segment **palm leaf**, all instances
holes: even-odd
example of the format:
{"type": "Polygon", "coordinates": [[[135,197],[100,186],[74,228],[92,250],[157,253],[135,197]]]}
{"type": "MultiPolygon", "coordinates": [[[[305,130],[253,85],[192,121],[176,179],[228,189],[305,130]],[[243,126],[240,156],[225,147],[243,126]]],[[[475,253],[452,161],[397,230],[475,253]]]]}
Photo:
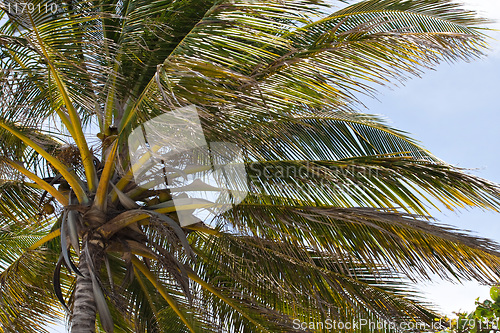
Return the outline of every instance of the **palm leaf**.
{"type": "Polygon", "coordinates": [[[374,156],[334,161],[320,161],[310,160],[249,162],[247,167],[252,193],[259,195],[279,197],[283,203],[301,201],[305,204],[316,205],[330,205],[340,207],[378,207],[403,210],[422,215],[428,214],[428,205],[438,208],[436,201],[451,210],[470,206],[495,210],[499,209],[498,185],[445,164],[439,164],[408,158],[393,158],[381,156],[374,156]]]}
{"type": "Polygon", "coordinates": [[[447,2],[430,1],[435,5],[420,6],[398,1],[367,1],[372,11],[362,12],[355,5],[324,19],[301,26],[306,23],[308,11],[302,9],[303,2],[297,1],[295,10],[285,10],[279,3],[253,4],[238,2],[229,7],[215,7],[191,33],[184,38],[175,51],[166,59],[158,73],[160,86],[153,77],[139,100],[122,121],[122,128],[136,114],[152,116],[179,105],[196,104],[209,113],[217,112],[226,122],[259,121],[268,117],[277,117],[297,106],[323,107],[329,105],[338,109],[351,110],[350,104],[359,100],[352,92],[370,92],[373,84],[406,77],[410,73],[418,73],[418,67],[432,65],[440,59],[451,59],[469,58],[480,53],[482,38],[471,26],[479,22],[468,12],[457,12],[455,19],[446,21],[450,15],[440,13],[456,8],[447,2]],[[228,110],[238,110],[238,115],[228,110]],[[383,12],[384,7],[392,8],[383,12]]]}

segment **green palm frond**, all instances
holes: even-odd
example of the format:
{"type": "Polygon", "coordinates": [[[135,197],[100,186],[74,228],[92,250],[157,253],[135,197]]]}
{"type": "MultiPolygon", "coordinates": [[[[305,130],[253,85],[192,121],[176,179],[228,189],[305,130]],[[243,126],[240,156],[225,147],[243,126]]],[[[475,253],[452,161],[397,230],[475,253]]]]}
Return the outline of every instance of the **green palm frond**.
{"type": "Polygon", "coordinates": [[[410,156],[414,158],[438,162],[439,160],[404,133],[388,126],[375,116],[357,113],[335,112],[319,112],[311,111],[311,112],[264,123],[234,130],[228,128],[220,133],[213,133],[210,139],[217,141],[223,140],[222,133],[246,149],[250,159],[269,161],[276,160],[318,160],[331,161],[364,156],[386,155],[399,156],[410,156]]]}
{"type": "Polygon", "coordinates": [[[423,160],[400,157],[371,156],[335,161],[311,160],[250,162],[247,167],[252,193],[259,195],[274,197],[285,203],[289,202],[320,206],[325,205],[340,207],[379,207],[393,209],[401,209],[411,213],[427,215],[429,206],[437,208],[436,201],[451,210],[456,208],[479,207],[498,211],[499,205],[498,185],[445,164],[437,164],[423,160]]]}
{"type": "MultiPolygon", "coordinates": [[[[99,64],[99,56],[96,60],[92,55],[84,58],[84,54],[97,50],[97,41],[93,38],[83,29],[75,29],[75,26],[82,26],[95,19],[86,12],[75,12],[69,9],[66,15],[58,15],[50,20],[39,23],[25,30],[18,30],[16,26],[19,20],[13,19],[8,21],[2,28],[3,35],[0,40],[4,40],[3,47],[2,67],[6,73],[9,85],[9,97],[4,107],[6,113],[25,117],[29,122],[38,125],[61,108],[69,108],[64,103],[61,90],[57,86],[57,76],[48,70],[55,67],[59,76],[63,79],[66,88],[75,106],[81,115],[84,123],[88,123],[91,116],[100,110],[95,107],[100,102],[93,89],[99,85],[99,78],[91,74],[103,69],[99,64]],[[84,39],[90,41],[84,45],[77,42],[84,39]],[[26,105],[25,101],[30,101],[34,104],[26,105]]],[[[35,19],[26,14],[22,18],[26,20],[35,19]]],[[[39,2],[35,1],[33,5],[36,6],[39,2]]]]}
{"type": "Polygon", "coordinates": [[[479,22],[468,12],[458,12],[455,21],[449,20],[447,14],[439,14],[457,8],[446,1],[435,2],[431,5],[424,6],[408,1],[366,1],[371,10],[354,5],[317,22],[306,23],[307,12],[299,5],[293,10],[280,10],[281,4],[272,2],[246,4],[240,1],[228,8],[223,6],[215,7],[179,45],[175,52],[169,56],[158,73],[159,78],[153,78],[126,120],[135,114],[153,115],[179,104],[193,104],[206,107],[208,113],[217,112],[218,117],[224,117],[224,110],[237,109],[239,115],[226,111],[232,116],[223,119],[227,122],[257,121],[289,112],[295,106],[323,107],[329,105],[338,109],[352,110],[351,104],[358,101],[355,93],[369,93],[375,84],[406,77],[410,73],[417,73],[422,66],[431,66],[441,59],[449,60],[472,57],[479,54],[484,45],[482,36],[470,27],[479,22]]]}
{"type": "MultiPolygon", "coordinates": [[[[278,330],[294,331],[291,318],[299,318],[305,321],[323,321],[328,318],[339,320],[348,320],[371,317],[376,320],[390,319],[387,316],[391,312],[395,317],[391,320],[395,320],[403,307],[408,315],[418,313],[417,317],[432,321],[433,315],[407,293],[409,288],[397,273],[382,270],[376,272],[371,268],[364,267],[354,261],[348,262],[339,257],[328,257],[312,249],[308,249],[297,244],[293,246],[279,241],[266,241],[255,236],[237,237],[228,234],[221,237],[200,238],[195,242],[197,251],[202,259],[197,266],[198,270],[208,276],[215,276],[214,284],[240,302],[248,302],[265,317],[269,316],[270,321],[278,325],[274,328],[270,326],[271,331],[278,330]],[[266,309],[275,309],[282,313],[281,317],[272,318],[273,312],[266,309]],[[301,316],[305,313],[309,313],[315,317],[301,316]],[[380,303],[373,303],[372,299],[378,299],[380,303]],[[399,309],[392,312],[390,308],[399,309]],[[230,292],[238,289],[241,292],[230,292]]],[[[227,309],[218,305],[219,311],[226,315],[227,309]]],[[[250,332],[249,325],[243,321],[241,326],[250,332]]]]}
{"type": "Polygon", "coordinates": [[[31,225],[33,216],[38,216],[41,212],[40,202],[41,194],[39,190],[28,185],[21,179],[15,180],[0,180],[0,218],[7,223],[4,227],[9,228],[24,228],[29,227],[35,229],[36,225],[31,225]]]}
{"type": "Polygon", "coordinates": [[[52,280],[53,264],[55,253],[46,250],[42,251],[37,250],[25,252],[8,267],[0,273],[0,298],[1,302],[0,321],[0,329],[5,332],[47,332],[46,323],[56,323],[61,317],[62,313],[52,292],[52,280]]]}
{"type": "Polygon", "coordinates": [[[374,267],[380,264],[386,267],[394,267],[411,277],[428,279],[430,271],[445,278],[472,279],[490,283],[494,281],[499,268],[498,245],[488,240],[469,236],[450,227],[435,224],[415,216],[366,208],[307,207],[302,204],[295,207],[285,204],[256,201],[241,204],[229,212],[229,224],[239,233],[259,236],[271,241],[285,239],[289,242],[290,250],[297,245],[322,249],[329,256],[367,263],[374,267]]]}
{"type": "Polygon", "coordinates": [[[61,317],[62,313],[52,291],[52,283],[53,265],[57,252],[47,248],[33,250],[29,248],[44,236],[48,227],[54,223],[54,215],[46,213],[40,203],[42,192],[30,186],[21,180],[0,181],[0,298],[1,302],[0,321],[0,331],[5,332],[21,331],[26,332],[47,332],[46,323],[56,323],[61,317]]]}
{"type": "MultiPolygon", "coordinates": [[[[2,138],[0,144],[1,160],[0,162],[4,167],[6,158],[28,166],[32,170],[43,176],[47,176],[48,163],[33,149],[11,132],[2,127],[0,130],[0,134],[2,138]]],[[[35,127],[26,126],[23,118],[12,121],[4,121],[4,119],[0,119],[0,122],[20,133],[34,142],[41,148],[48,152],[53,154],[59,148],[63,145],[63,142],[52,136],[50,131],[42,131],[35,127]]]]}
{"type": "Polygon", "coordinates": [[[185,0],[183,1],[134,1],[118,7],[121,11],[119,20],[120,24],[110,24],[110,31],[105,31],[118,47],[117,52],[123,52],[124,59],[120,69],[121,76],[127,79],[128,89],[120,89],[120,93],[132,93],[132,97],[143,89],[155,72],[158,64],[163,62],[179,43],[203,17],[208,9],[213,5],[214,1],[201,1],[185,0]],[[143,17],[148,17],[147,21],[143,17]]]}

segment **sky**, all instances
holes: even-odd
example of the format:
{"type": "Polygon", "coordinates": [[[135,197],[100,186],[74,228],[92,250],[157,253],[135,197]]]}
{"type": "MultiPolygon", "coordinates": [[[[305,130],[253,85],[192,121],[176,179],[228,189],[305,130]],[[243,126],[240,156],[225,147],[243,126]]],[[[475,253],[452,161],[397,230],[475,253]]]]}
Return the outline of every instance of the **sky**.
{"type": "MultiPolygon", "coordinates": [[[[427,71],[419,78],[412,79],[403,86],[392,89],[382,88],[376,100],[366,99],[367,113],[384,115],[394,127],[408,132],[434,154],[447,162],[460,167],[474,169],[472,173],[500,184],[500,159],[498,146],[500,142],[500,32],[487,32],[497,40],[490,40],[491,49],[484,58],[468,63],[441,64],[433,71],[427,71]]],[[[474,307],[474,300],[478,297],[483,300],[489,296],[489,287],[472,282],[457,284],[435,281],[419,286],[427,299],[437,305],[442,312],[449,315],[454,311],[471,311],[474,307]]],[[[435,213],[435,217],[442,223],[469,230],[475,234],[500,242],[500,214],[473,209],[469,211],[435,213]]],[[[500,21],[500,0],[467,0],[462,2],[468,7],[479,11],[481,16],[500,21]]],[[[60,325],[50,330],[53,333],[65,331],[60,325]]],[[[500,29],[500,23],[496,22],[489,27],[500,29]]]]}

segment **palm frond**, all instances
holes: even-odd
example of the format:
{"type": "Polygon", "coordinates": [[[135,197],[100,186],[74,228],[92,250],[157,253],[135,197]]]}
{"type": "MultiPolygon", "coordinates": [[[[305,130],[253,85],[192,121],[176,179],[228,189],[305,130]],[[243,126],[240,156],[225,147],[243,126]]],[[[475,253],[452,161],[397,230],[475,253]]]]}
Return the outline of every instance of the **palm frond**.
{"type": "Polygon", "coordinates": [[[310,207],[299,205],[294,207],[284,204],[256,200],[241,204],[230,212],[226,223],[239,233],[260,236],[270,240],[287,239],[292,247],[297,244],[323,249],[332,256],[369,263],[373,265],[382,264],[394,267],[411,277],[424,279],[429,277],[429,271],[450,279],[472,279],[489,283],[494,281],[499,268],[498,245],[488,240],[471,236],[447,226],[437,225],[416,216],[367,208],[310,207]]]}
{"type": "Polygon", "coordinates": [[[223,124],[217,128],[217,132],[213,131],[207,136],[211,141],[220,141],[229,140],[237,143],[244,149],[250,160],[314,160],[333,161],[356,157],[382,155],[403,156],[410,156],[416,159],[426,160],[436,162],[441,162],[414,140],[408,137],[406,133],[387,126],[382,120],[375,116],[360,113],[332,112],[311,110],[309,113],[304,110],[301,114],[290,117],[283,117],[277,120],[234,129],[229,126],[225,129],[223,124]]]}
{"type": "Polygon", "coordinates": [[[1,302],[0,319],[0,328],[4,331],[9,332],[13,331],[20,332],[47,332],[47,323],[56,323],[61,319],[62,315],[60,308],[52,291],[52,276],[54,256],[55,254],[48,250],[29,251],[24,253],[8,267],[0,273],[0,298],[1,302]]]}
{"type": "Polygon", "coordinates": [[[336,161],[294,160],[274,160],[249,162],[247,168],[252,194],[281,198],[281,202],[301,203],[308,205],[329,205],[339,207],[377,207],[401,210],[427,216],[429,207],[440,208],[435,204],[438,202],[448,209],[452,210],[457,208],[476,207],[499,211],[499,188],[497,184],[467,173],[463,170],[448,165],[401,157],[369,156],[336,161]]]}
{"type": "Polygon", "coordinates": [[[33,222],[33,217],[42,213],[40,205],[41,191],[28,185],[21,179],[12,179],[6,180],[0,180],[0,218],[8,222],[9,227],[6,225],[2,227],[9,228],[23,228],[31,228],[33,231],[36,227],[33,222]]]}
{"type": "Polygon", "coordinates": [[[408,1],[366,1],[367,10],[353,6],[318,21],[308,23],[311,13],[303,9],[304,2],[297,1],[293,10],[276,2],[247,4],[238,1],[232,5],[215,7],[182,41],[177,48],[166,60],[134,106],[122,121],[122,128],[136,115],[143,120],[178,106],[194,104],[202,108],[204,112],[222,117],[226,123],[259,122],[291,113],[296,107],[322,108],[326,105],[339,110],[352,110],[352,103],[359,102],[355,93],[371,93],[374,84],[383,84],[395,79],[403,79],[410,74],[416,74],[421,66],[430,66],[441,60],[468,59],[480,54],[484,37],[470,26],[479,22],[470,13],[459,11],[447,1],[424,1],[427,5],[413,5],[408,1]]]}
{"type": "MultiPolygon", "coordinates": [[[[330,319],[349,321],[355,318],[372,318],[376,321],[390,320],[397,321],[397,313],[405,313],[411,317],[412,313],[420,318],[432,320],[433,314],[422,307],[416,299],[401,297],[409,288],[398,274],[382,269],[376,273],[371,269],[355,262],[344,262],[338,257],[327,257],[296,243],[292,246],[275,240],[267,241],[256,236],[237,237],[227,234],[220,237],[199,238],[195,242],[196,250],[201,260],[197,267],[202,274],[214,277],[213,283],[226,293],[243,304],[247,302],[265,318],[277,326],[266,326],[273,331],[294,331],[292,323],[294,317],[306,322],[330,319]],[[376,293],[379,303],[372,303],[376,293]]],[[[228,310],[213,300],[214,313],[219,313],[224,324],[234,323],[235,319],[226,317],[228,310]]],[[[240,331],[252,331],[248,323],[240,322],[240,331]]]]}

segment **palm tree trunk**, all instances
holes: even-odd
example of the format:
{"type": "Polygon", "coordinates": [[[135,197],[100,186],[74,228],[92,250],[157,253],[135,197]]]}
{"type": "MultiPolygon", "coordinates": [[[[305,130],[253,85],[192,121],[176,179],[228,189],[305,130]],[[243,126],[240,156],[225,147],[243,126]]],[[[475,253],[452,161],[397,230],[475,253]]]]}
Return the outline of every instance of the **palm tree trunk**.
{"type": "Polygon", "coordinates": [[[72,325],[71,329],[71,333],[95,333],[96,311],[96,305],[94,297],[91,274],[87,260],[87,254],[88,248],[84,246],[80,254],[80,259],[78,267],[79,270],[84,276],[77,276],[74,298],[73,314],[71,320],[72,325]]]}

